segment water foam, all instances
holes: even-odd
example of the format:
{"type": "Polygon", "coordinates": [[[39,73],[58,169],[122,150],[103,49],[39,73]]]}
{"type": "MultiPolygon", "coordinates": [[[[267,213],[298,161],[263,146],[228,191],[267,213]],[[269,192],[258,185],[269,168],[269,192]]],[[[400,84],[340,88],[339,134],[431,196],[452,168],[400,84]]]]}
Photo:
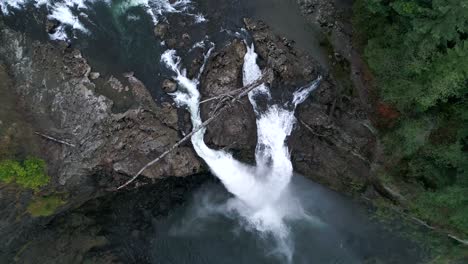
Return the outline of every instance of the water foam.
{"type": "Polygon", "coordinates": [[[0,11],[4,14],[9,14],[9,11],[10,13],[12,9],[20,9],[23,7],[27,0],[1,0],[0,3],[0,11]]]}
{"type": "Polygon", "coordinates": [[[66,26],[70,27],[74,30],[78,30],[84,33],[88,33],[88,31],[83,25],[80,21],[78,16],[74,15],[71,8],[75,7],[81,9],[85,8],[85,4],[83,0],[76,0],[63,3],[57,3],[51,7],[51,12],[48,16],[49,19],[53,19],[59,21],[60,25],[53,34],[50,35],[51,39],[58,40],[63,40],[67,39],[67,35],[65,31],[66,26]]]}
{"type": "MultiPolygon", "coordinates": [[[[293,250],[292,241],[289,237],[289,231],[285,220],[306,217],[300,205],[290,194],[287,188],[293,174],[293,169],[285,139],[291,134],[295,122],[294,111],[296,106],[304,101],[318,85],[320,78],[310,85],[301,88],[293,94],[292,110],[280,105],[272,104],[263,109],[257,105],[257,99],[271,100],[269,89],[265,84],[260,85],[251,91],[248,96],[257,117],[257,127],[258,141],[255,152],[256,166],[243,163],[233,158],[231,154],[223,150],[213,150],[206,145],[203,139],[206,129],[202,128],[194,134],[191,140],[197,154],[208,164],[213,174],[217,176],[225,186],[227,190],[235,196],[224,206],[228,212],[235,212],[242,217],[248,228],[273,235],[278,243],[277,253],[286,257],[291,262],[293,250]]],[[[198,79],[189,79],[186,75],[186,71],[181,66],[181,58],[176,56],[176,50],[167,50],[162,56],[161,61],[176,74],[175,79],[179,85],[179,90],[171,94],[179,107],[186,107],[190,113],[194,131],[202,126],[202,120],[200,114],[200,94],[197,87],[199,83],[198,79]]],[[[250,84],[261,77],[261,71],[256,62],[257,57],[253,45],[247,48],[247,52],[244,59],[243,76],[244,85],[250,84]]]]}
{"type": "Polygon", "coordinates": [[[79,31],[83,33],[89,33],[88,29],[86,29],[81,20],[87,17],[84,13],[92,3],[100,1],[106,3],[114,9],[117,16],[125,14],[132,7],[142,7],[150,17],[155,25],[158,24],[162,16],[167,13],[186,13],[194,18],[194,23],[200,23],[206,21],[205,17],[201,14],[192,14],[188,12],[192,9],[191,0],[179,0],[172,3],[168,0],[126,0],[113,3],[111,0],[63,0],[59,1],[43,0],[0,0],[0,11],[5,15],[10,15],[13,10],[22,10],[26,4],[33,4],[37,9],[45,5],[49,13],[47,18],[60,22],[60,25],[53,34],[50,35],[51,39],[58,40],[67,40],[69,37],[66,32],[66,28],[70,28],[74,31],[79,31]],[[75,14],[77,13],[83,14],[81,17],[75,14]]]}

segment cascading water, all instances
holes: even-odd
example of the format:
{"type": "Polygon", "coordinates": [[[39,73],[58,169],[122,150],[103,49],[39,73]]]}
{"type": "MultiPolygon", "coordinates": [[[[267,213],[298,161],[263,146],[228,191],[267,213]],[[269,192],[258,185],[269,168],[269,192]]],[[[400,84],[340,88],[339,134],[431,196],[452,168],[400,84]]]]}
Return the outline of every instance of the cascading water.
{"type": "Polygon", "coordinates": [[[66,32],[66,28],[70,28],[74,31],[78,31],[85,34],[90,33],[83,23],[87,18],[85,11],[92,4],[99,1],[107,3],[114,10],[116,17],[126,13],[126,11],[133,7],[142,7],[151,18],[154,24],[158,24],[160,19],[164,13],[182,13],[194,17],[194,23],[198,23],[206,21],[203,15],[189,13],[191,0],[179,0],[171,3],[169,0],[123,0],[119,1],[103,0],[60,0],[56,1],[50,0],[0,0],[0,12],[7,16],[12,11],[21,9],[27,5],[32,4],[37,8],[45,6],[48,11],[48,19],[60,22],[60,25],[56,28],[54,33],[50,34],[50,38],[54,40],[67,40],[69,37],[66,32]]]}
{"type": "MultiPolygon", "coordinates": [[[[270,233],[277,239],[281,253],[290,261],[292,257],[292,246],[285,220],[300,217],[307,217],[298,203],[291,198],[287,188],[293,174],[293,169],[285,139],[291,134],[295,122],[294,111],[297,105],[303,102],[308,96],[319,84],[320,78],[311,84],[296,91],[293,96],[293,100],[283,105],[267,104],[266,110],[260,109],[256,101],[261,98],[270,101],[271,97],[268,86],[263,84],[255,88],[248,94],[249,100],[252,105],[257,118],[257,127],[258,141],[255,153],[256,165],[254,166],[243,163],[233,158],[231,154],[223,150],[212,150],[204,142],[205,127],[194,134],[191,140],[196,152],[209,166],[213,174],[217,176],[225,186],[227,190],[235,196],[227,204],[227,210],[236,212],[247,222],[249,227],[262,232],[270,233]]],[[[161,60],[176,74],[175,78],[179,85],[179,90],[171,94],[179,107],[186,107],[190,113],[194,131],[202,126],[199,106],[200,94],[197,87],[199,83],[198,79],[190,80],[181,66],[181,58],[176,56],[175,50],[167,50],[162,56],[161,60]]],[[[243,79],[244,85],[249,85],[261,77],[261,71],[256,62],[257,57],[253,45],[248,48],[244,59],[243,72],[243,79]]]]}

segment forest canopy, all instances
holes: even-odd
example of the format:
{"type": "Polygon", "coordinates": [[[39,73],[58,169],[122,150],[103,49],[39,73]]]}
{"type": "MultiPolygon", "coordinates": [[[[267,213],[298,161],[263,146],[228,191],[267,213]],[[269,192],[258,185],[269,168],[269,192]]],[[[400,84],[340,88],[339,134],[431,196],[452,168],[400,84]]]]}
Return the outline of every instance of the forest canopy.
{"type": "Polygon", "coordinates": [[[468,234],[468,1],[464,0],[356,0],[354,7],[354,23],[357,30],[356,39],[364,51],[366,60],[374,76],[381,100],[395,108],[400,114],[396,125],[380,129],[386,148],[386,153],[396,165],[387,172],[394,178],[421,186],[422,190],[416,200],[415,209],[422,217],[468,234]]]}

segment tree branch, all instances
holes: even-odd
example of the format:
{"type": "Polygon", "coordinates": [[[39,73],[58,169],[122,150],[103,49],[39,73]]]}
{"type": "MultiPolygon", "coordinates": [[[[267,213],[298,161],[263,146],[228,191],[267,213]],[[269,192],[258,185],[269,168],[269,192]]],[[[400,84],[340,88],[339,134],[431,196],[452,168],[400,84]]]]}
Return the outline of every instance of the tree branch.
{"type": "MultiPolygon", "coordinates": [[[[270,69],[270,71],[264,71],[261,77],[256,81],[251,84],[235,90],[238,94],[235,96],[229,95],[233,98],[230,100],[224,100],[222,104],[218,104],[214,111],[212,112],[211,117],[202,123],[202,125],[195,129],[155,159],[148,163],[141,169],[129,180],[122,185],[117,188],[117,190],[124,188],[130,184],[138,178],[145,170],[159,161],[165,157],[169,154],[174,150],[187,141],[196,133],[209,124],[219,116],[224,111],[232,106],[232,104],[239,100],[245,96],[251,91],[263,83],[267,82],[271,82],[273,77],[273,73],[270,69]]],[[[223,96],[219,98],[226,98],[226,96],[223,96]]]]}
{"type": "Polygon", "coordinates": [[[77,146],[75,145],[62,140],[58,139],[55,138],[38,132],[34,132],[35,134],[52,141],[57,143],[69,146],[74,148],[75,147],[77,146]]]}

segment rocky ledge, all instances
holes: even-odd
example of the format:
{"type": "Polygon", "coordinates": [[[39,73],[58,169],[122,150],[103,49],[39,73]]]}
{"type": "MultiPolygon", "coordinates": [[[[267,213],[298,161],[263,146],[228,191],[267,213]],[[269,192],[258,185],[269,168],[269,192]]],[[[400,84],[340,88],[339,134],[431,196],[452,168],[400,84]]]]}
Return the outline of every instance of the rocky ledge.
{"type": "MultiPolygon", "coordinates": [[[[294,47],[294,43],[273,33],[267,25],[260,21],[245,19],[244,23],[252,38],[262,66],[273,69],[275,73],[275,81],[271,89],[273,93],[280,93],[285,89],[296,89],[322,75],[323,79],[322,83],[309,99],[300,106],[296,114],[298,121],[295,129],[289,140],[293,164],[296,171],[334,189],[347,193],[364,191],[368,182],[375,141],[367,114],[358,97],[352,95],[345,91],[340,83],[324,70],[310,57],[294,47]]],[[[220,148],[228,148],[246,161],[251,161],[256,141],[256,129],[254,111],[245,98],[221,118],[208,126],[207,134],[205,139],[210,145],[220,148]]],[[[245,45],[241,40],[235,40],[213,55],[207,66],[201,82],[202,100],[216,96],[242,86],[242,70],[243,58],[246,52],[245,45]]],[[[202,115],[205,120],[216,103],[208,103],[202,106],[202,115]]]]}
{"type": "MultiPolygon", "coordinates": [[[[7,239],[1,241],[0,249],[8,248],[11,243],[19,243],[27,237],[28,227],[48,222],[52,217],[35,218],[28,214],[26,208],[35,196],[59,193],[65,197],[66,202],[55,213],[67,210],[120,185],[133,175],[148,162],[159,155],[179,140],[177,109],[166,103],[158,104],[154,101],[144,85],[130,73],[123,76],[102,76],[91,72],[91,68],[78,50],[74,50],[63,43],[45,43],[31,40],[23,34],[12,30],[2,25],[0,20],[0,70],[4,71],[0,76],[7,79],[1,81],[10,87],[2,87],[2,92],[15,94],[19,107],[27,113],[31,132],[38,150],[37,154],[46,161],[50,183],[39,194],[10,185],[2,186],[0,190],[0,206],[2,213],[0,217],[0,234],[7,239]],[[117,94],[122,93],[121,100],[127,100],[129,107],[118,112],[114,111],[114,101],[96,92],[105,88],[100,86],[110,86],[117,94]]],[[[171,176],[181,177],[196,174],[203,170],[201,163],[190,146],[183,146],[144,172],[144,180],[140,184],[171,176]]]]}
{"type": "MultiPolygon", "coordinates": [[[[55,215],[101,195],[125,182],[148,162],[159,155],[181,139],[181,131],[187,132],[186,120],[179,120],[178,110],[169,103],[154,101],[144,85],[130,73],[119,76],[105,76],[93,71],[79,51],[71,48],[63,43],[45,43],[32,40],[22,34],[5,27],[0,23],[0,71],[0,77],[8,79],[5,91],[17,95],[19,105],[28,115],[31,131],[40,133],[33,136],[40,157],[46,160],[51,181],[40,195],[59,193],[66,196],[66,201],[52,216],[35,218],[28,214],[26,208],[36,194],[10,185],[0,188],[2,214],[0,218],[0,235],[10,238],[1,242],[0,248],[19,248],[31,235],[36,225],[48,223],[55,215]],[[113,95],[112,99],[100,92],[110,89],[113,95]]],[[[297,111],[297,125],[288,142],[292,155],[293,165],[298,172],[330,187],[345,192],[365,191],[368,182],[375,141],[365,109],[359,98],[343,89],[343,85],[319,66],[313,59],[294,47],[294,43],[273,33],[264,22],[245,19],[245,26],[250,33],[262,67],[273,69],[275,80],[271,88],[273,93],[281,94],[283,90],[292,90],[322,76],[322,84],[297,111]]],[[[249,102],[245,98],[208,127],[206,137],[207,143],[216,148],[228,148],[243,160],[251,162],[256,142],[255,116],[249,102]]],[[[242,66],[246,48],[242,40],[234,40],[211,55],[201,79],[202,101],[242,86],[242,66]]],[[[188,144],[179,148],[160,162],[149,168],[135,184],[138,186],[171,176],[181,177],[196,174],[205,170],[203,164],[188,144]]],[[[215,105],[214,101],[202,105],[202,117],[206,119],[215,105]]],[[[163,88],[169,90],[177,89],[170,81],[165,81],[163,88]]],[[[196,60],[192,65],[199,65],[196,60]]]]}

